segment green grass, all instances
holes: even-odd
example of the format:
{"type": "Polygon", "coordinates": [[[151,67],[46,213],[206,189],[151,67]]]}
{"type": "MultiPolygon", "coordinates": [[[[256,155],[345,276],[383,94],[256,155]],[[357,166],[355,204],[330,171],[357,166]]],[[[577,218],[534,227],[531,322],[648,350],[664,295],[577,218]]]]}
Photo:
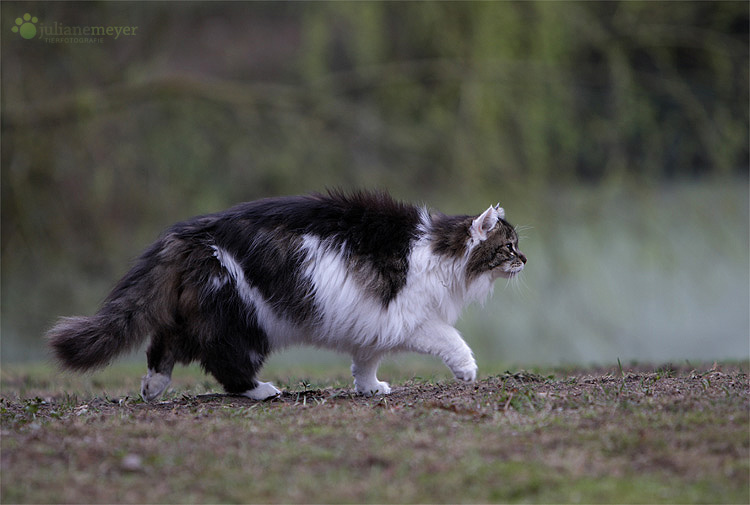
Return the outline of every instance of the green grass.
{"type": "Polygon", "coordinates": [[[748,364],[743,362],[714,368],[628,367],[592,370],[552,370],[499,374],[466,386],[443,378],[442,372],[419,371],[423,378],[397,378],[392,396],[365,399],[353,395],[346,374],[317,369],[269,370],[267,374],[286,390],[281,398],[263,403],[220,394],[218,386],[196,368],[180,369],[164,400],[147,405],[138,398],[139,373],[131,366],[116,366],[92,376],[59,375],[46,366],[3,367],[0,413],[2,424],[2,502],[115,502],[233,503],[252,502],[338,503],[349,502],[462,502],[747,503],[750,491],[750,442],[748,364]]]}

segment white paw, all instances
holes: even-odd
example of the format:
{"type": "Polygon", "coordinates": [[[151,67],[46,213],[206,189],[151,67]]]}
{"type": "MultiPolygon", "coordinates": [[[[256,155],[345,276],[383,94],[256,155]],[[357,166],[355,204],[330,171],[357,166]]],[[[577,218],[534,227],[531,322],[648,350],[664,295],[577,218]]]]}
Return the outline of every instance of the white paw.
{"type": "Polygon", "coordinates": [[[474,362],[460,367],[452,368],[452,371],[457,379],[462,381],[469,382],[474,382],[476,379],[478,367],[474,362]]]}
{"type": "Polygon", "coordinates": [[[165,374],[155,372],[149,369],[147,374],[142,377],[141,392],[141,396],[145,401],[149,402],[159,397],[165,390],[171,381],[171,377],[165,374]]]}
{"type": "Polygon", "coordinates": [[[355,379],[355,389],[357,393],[366,396],[372,396],[378,394],[386,395],[391,393],[391,389],[388,383],[379,381],[369,382],[362,384],[358,383],[355,379]]]}
{"type": "Polygon", "coordinates": [[[242,393],[242,396],[245,396],[254,400],[265,400],[280,395],[281,391],[277,389],[274,385],[270,383],[258,382],[258,384],[255,388],[242,393]]]}

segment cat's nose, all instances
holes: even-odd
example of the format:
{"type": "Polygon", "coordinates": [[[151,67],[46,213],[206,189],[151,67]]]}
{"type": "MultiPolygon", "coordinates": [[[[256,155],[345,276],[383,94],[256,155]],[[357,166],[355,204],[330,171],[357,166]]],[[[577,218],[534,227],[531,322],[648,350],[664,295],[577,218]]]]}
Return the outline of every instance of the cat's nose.
{"type": "Polygon", "coordinates": [[[519,257],[523,264],[526,264],[527,260],[526,256],[522,253],[521,254],[519,250],[519,257]]]}

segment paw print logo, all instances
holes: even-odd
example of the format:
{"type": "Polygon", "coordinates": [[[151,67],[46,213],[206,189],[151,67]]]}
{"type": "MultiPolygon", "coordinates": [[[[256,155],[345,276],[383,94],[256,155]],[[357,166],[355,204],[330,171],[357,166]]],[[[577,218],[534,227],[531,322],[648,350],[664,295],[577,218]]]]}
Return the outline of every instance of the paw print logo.
{"type": "Polygon", "coordinates": [[[12,27],[11,32],[18,33],[25,39],[30,39],[34,38],[37,32],[36,22],[38,22],[38,18],[34,16],[32,17],[28,12],[22,17],[16,18],[15,23],[16,26],[12,27]]]}

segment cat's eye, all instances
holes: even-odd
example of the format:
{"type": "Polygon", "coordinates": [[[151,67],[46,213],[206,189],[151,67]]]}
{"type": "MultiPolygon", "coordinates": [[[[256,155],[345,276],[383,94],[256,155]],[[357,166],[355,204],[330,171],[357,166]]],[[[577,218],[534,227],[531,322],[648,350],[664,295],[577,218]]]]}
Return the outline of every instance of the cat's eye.
{"type": "Polygon", "coordinates": [[[507,249],[512,251],[513,249],[513,244],[511,243],[506,244],[505,246],[507,249]]]}

